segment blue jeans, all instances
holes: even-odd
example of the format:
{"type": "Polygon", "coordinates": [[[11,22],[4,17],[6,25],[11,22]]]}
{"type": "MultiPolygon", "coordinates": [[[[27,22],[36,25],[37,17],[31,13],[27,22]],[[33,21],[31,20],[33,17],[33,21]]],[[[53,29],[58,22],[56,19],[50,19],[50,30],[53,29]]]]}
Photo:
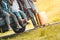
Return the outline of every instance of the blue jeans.
{"type": "Polygon", "coordinates": [[[5,16],[7,24],[10,24],[10,20],[8,12],[3,11],[3,15],[5,16]]]}
{"type": "Polygon", "coordinates": [[[23,19],[27,19],[27,18],[26,14],[22,11],[21,10],[17,11],[13,10],[11,11],[16,15],[19,20],[23,18],[23,19]]]}
{"type": "Polygon", "coordinates": [[[36,10],[34,5],[32,1],[28,0],[29,5],[30,5],[33,10],[36,10]]]}
{"type": "Polygon", "coordinates": [[[23,19],[27,19],[27,17],[25,13],[22,11],[20,10],[18,11],[21,16],[23,19]]]}
{"type": "MultiPolygon", "coordinates": [[[[26,2],[28,2],[28,0],[24,1],[26,0],[21,0],[26,3],[23,5],[26,10],[24,10],[25,13],[29,12],[28,13],[32,22],[35,28],[37,26],[36,21],[34,19],[33,12],[28,8],[32,8],[31,7],[28,3],[28,6],[26,2]]],[[[22,4],[23,4],[23,3],[22,2],[22,4]]],[[[33,6],[33,5],[32,4],[32,6],[33,6]]]]}
{"type": "Polygon", "coordinates": [[[35,28],[36,26],[37,28],[37,25],[32,12],[30,9],[27,9],[28,12],[30,16],[32,22],[35,28]]]}
{"type": "Polygon", "coordinates": [[[5,10],[3,11],[5,16],[6,16],[6,21],[8,25],[10,25],[10,21],[9,14],[11,15],[18,27],[19,26],[20,26],[18,21],[16,17],[13,13],[13,12],[10,11],[8,6],[6,2],[2,1],[2,10],[5,10]]]}
{"type": "MultiPolygon", "coordinates": [[[[6,18],[7,25],[10,25],[10,22],[9,13],[8,13],[4,11],[3,10],[4,14],[4,15],[6,18]]],[[[18,27],[19,25],[19,23],[16,17],[13,13],[10,13],[10,14],[14,20],[17,25],[18,27]]]]}

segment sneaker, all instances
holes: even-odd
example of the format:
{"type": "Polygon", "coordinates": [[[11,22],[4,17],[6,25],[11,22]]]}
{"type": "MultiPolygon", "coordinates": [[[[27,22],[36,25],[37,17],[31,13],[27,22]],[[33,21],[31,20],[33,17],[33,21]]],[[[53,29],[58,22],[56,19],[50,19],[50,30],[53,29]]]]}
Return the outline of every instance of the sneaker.
{"type": "Polygon", "coordinates": [[[9,26],[8,29],[11,30],[13,29],[9,26]]]}
{"type": "Polygon", "coordinates": [[[21,26],[17,26],[17,28],[23,28],[21,26]]]}

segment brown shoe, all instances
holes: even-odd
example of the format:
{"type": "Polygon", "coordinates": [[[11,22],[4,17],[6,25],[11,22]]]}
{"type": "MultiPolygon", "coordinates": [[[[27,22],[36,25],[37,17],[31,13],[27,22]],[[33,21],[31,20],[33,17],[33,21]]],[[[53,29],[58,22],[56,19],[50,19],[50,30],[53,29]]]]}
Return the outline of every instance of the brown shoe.
{"type": "Polygon", "coordinates": [[[24,21],[24,19],[20,19],[20,24],[24,24],[25,19],[24,21]]]}

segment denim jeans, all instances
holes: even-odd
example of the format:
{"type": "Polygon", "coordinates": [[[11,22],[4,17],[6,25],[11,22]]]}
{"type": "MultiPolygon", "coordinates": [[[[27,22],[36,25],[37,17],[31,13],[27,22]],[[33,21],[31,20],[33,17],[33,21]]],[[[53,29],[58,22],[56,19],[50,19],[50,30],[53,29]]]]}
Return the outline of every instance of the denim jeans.
{"type": "Polygon", "coordinates": [[[36,10],[35,7],[33,3],[33,1],[29,0],[28,1],[29,4],[33,10],[36,10]]]}
{"type": "Polygon", "coordinates": [[[7,23],[8,24],[10,24],[10,20],[9,15],[7,12],[3,11],[3,17],[4,15],[7,23]]]}
{"type": "MultiPolygon", "coordinates": [[[[28,11],[28,13],[32,22],[35,28],[37,26],[36,21],[35,22],[34,17],[32,11],[28,8],[32,8],[31,7],[28,2],[28,0],[25,1],[26,0],[22,0],[22,2],[24,2],[24,5],[23,6],[26,10],[27,12],[24,12],[27,13],[28,11]],[[28,4],[27,5],[27,3],[28,3],[28,4]]],[[[24,11],[25,11],[25,10],[24,9],[24,11]]]]}
{"type": "Polygon", "coordinates": [[[25,13],[22,11],[20,10],[18,11],[21,16],[23,19],[27,19],[27,17],[25,13]]]}
{"type": "MultiPolygon", "coordinates": [[[[10,22],[9,13],[8,13],[4,11],[3,12],[3,17],[4,15],[7,23],[8,24],[10,25],[10,22]]],[[[19,23],[16,17],[13,13],[10,13],[10,14],[14,20],[17,25],[18,27],[19,25],[19,23]]]]}
{"type": "Polygon", "coordinates": [[[33,23],[34,27],[37,27],[37,25],[32,12],[30,9],[27,9],[27,10],[29,13],[32,23],[33,23]]]}
{"type": "Polygon", "coordinates": [[[9,16],[7,4],[5,1],[7,0],[3,0],[1,3],[1,11],[3,12],[3,16],[5,16],[7,24],[11,24],[10,23],[9,19],[10,21],[9,16]]]}
{"type": "Polygon", "coordinates": [[[6,16],[6,20],[7,24],[11,24],[10,23],[9,13],[11,15],[18,27],[19,26],[20,26],[18,21],[16,17],[13,13],[13,12],[10,11],[8,6],[6,2],[2,1],[2,10],[5,10],[3,11],[5,16],[6,16]]]}
{"type": "Polygon", "coordinates": [[[26,14],[22,11],[21,10],[17,11],[13,9],[12,8],[12,13],[14,13],[17,17],[19,20],[23,18],[23,19],[27,19],[27,18],[26,14]]]}

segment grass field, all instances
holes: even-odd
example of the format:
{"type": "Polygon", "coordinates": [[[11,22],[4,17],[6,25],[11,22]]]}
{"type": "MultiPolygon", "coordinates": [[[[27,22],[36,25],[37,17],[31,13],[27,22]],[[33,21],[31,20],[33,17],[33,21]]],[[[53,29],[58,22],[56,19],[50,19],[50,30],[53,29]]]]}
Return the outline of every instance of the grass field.
{"type": "MultiPolygon", "coordinates": [[[[1,40],[60,40],[60,24],[55,24],[57,25],[46,26],[48,27],[41,28],[24,33],[26,32],[24,32],[20,34],[16,35],[15,36],[4,39],[0,39],[1,40]]],[[[60,0],[36,0],[38,1],[34,3],[38,12],[44,11],[44,13],[45,11],[47,15],[49,20],[49,23],[60,21],[60,0]]],[[[33,24],[30,24],[26,26],[30,27],[33,26],[31,25],[33,24]]],[[[3,35],[3,34],[2,33],[2,35],[3,35]]]]}

